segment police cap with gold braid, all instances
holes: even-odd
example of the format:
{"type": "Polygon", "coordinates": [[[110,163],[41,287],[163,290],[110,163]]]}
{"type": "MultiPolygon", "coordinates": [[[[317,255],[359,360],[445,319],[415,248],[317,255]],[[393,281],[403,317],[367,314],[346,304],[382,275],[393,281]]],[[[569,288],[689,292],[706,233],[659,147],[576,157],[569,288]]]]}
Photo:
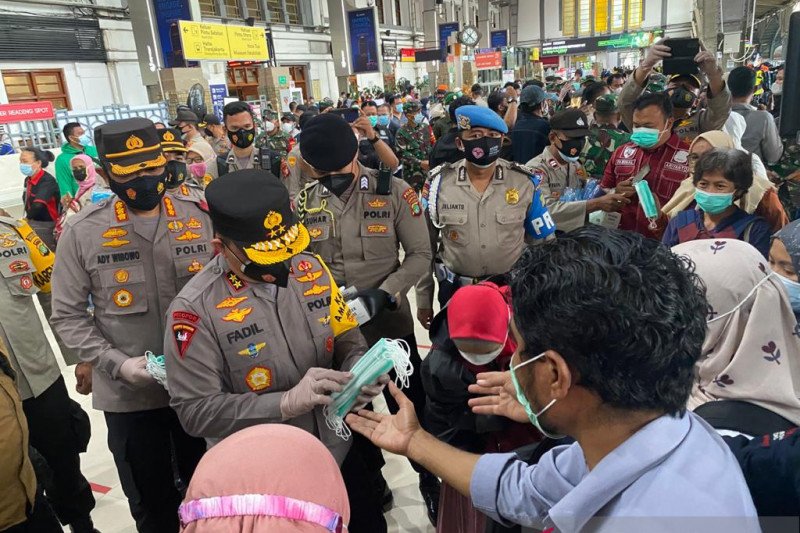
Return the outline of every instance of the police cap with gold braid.
{"type": "Polygon", "coordinates": [[[305,250],[310,242],[308,231],[296,218],[291,207],[288,191],[281,181],[267,171],[258,169],[247,169],[230,173],[210,182],[204,193],[215,232],[235,242],[255,264],[270,265],[287,260],[305,250]]]}
{"type": "Polygon", "coordinates": [[[180,152],[184,153],[188,151],[182,141],[181,132],[176,128],[166,128],[168,129],[157,130],[160,136],[162,149],[165,152],[180,152]]]}
{"type": "Polygon", "coordinates": [[[145,169],[161,167],[167,163],[162,151],[161,141],[152,121],[139,117],[133,117],[109,122],[95,128],[94,137],[99,157],[105,168],[117,176],[126,176],[145,169]]]}

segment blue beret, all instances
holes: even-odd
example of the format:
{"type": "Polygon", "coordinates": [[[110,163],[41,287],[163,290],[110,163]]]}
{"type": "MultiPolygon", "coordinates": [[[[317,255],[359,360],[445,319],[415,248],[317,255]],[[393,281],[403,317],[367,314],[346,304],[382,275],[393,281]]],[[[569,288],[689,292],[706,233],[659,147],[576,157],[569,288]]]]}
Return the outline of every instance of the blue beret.
{"type": "Polygon", "coordinates": [[[499,131],[504,134],[508,132],[508,127],[502,118],[496,113],[489,108],[476,105],[466,105],[457,108],[455,112],[457,125],[459,130],[463,130],[470,129],[474,127],[483,127],[499,131]]]}

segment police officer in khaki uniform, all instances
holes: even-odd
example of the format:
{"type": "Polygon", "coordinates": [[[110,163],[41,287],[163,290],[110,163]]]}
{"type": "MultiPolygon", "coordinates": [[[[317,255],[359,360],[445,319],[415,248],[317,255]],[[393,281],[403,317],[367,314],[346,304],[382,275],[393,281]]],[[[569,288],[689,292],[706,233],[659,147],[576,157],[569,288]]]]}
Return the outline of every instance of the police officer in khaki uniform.
{"type": "MultiPolygon", "coordinates": [[[[320,438],[341,465],[353,512],[348,531],[380,532],[383,519],[379,496],[370,495],[371,501],[358,494],[368,483],[362,460],[346,441],[327,428],[321,407],[331,402],[329,393],[341,390],[352,376],[346,372],[368,348],[326,264],[319,256],[304,252],[310,241],[309,232],[292,214],[287,191],[277,178],[260,169],[234,172],[212,182],[206,191],[216,233],[213,243],[219,255],[182,290],[169,309],[165,342],[167,375],[172,404],[188,432],[214,442],[242,428],[261,423],[287,423],[304,429],[320,438]]],[[[383,387],[363,387],[360,405],[366,405],[383,387]]]]}
{"type": "Polygon", "coordinates": [[[244,101],[229,102],[223,109],[223,120],[227,133],[228,138],[233,146],[225,159],[228,172],[245,169],[260,168],[260,155],[254,144],[256,133],[255,118],[249,105],[244,101]]]}
{"type": "Polygon", "coordinates": [[[586,115],[578,109],[570,108],[555,113],[550,122],[551,131],[548,136],[550,143],[541,154],[527,162],[527,166],[540,176],[541,180],[539,186],[542,197],[558,229],[566,232],[583,226],[588,223],[588,214],[597,211],[618,211],[630,201],[622,194],[609,194],[586,200],[565,201],[561,199],[567,187],[579,192],[584,187],[588,176],[585,170],[578,160],[589,133],[586,115]]]}
{"type": "Polygon", "coordinates": [[[195,199],[181,194],[166,194],[166,162],[161,149],[159,136],[151,121],[140,117],[110,122],[95,129],[95,137],[101,161],[110,178],[110,188],[117,195],[87,207],[68,220],[60,242],[53,278],[53,324],[67,345],[77,350],[82,361],[93,364],[93,406],[104,412],[108,430],[108,443],[139,532],[177,531],[177,509],[182,497],[175,485],[172,464],[177,463],[180,479],[187,483],[206,446],[203,441],[186,435],[169,403],[168,394],[144,368],[146,351],[162,354],[166,311],[176,294],[213,257],[211,221],[195,199]],[[91,318],[85,311],[90,294],[96,310],[91,318]]]}
{"type": "MultiPolygon", "coordinates": [[[[414,333],[413,317],[406,294],[429,268],[432,256],[425,222],[416,192],[405,181],[363,166],[358,160],[358,144],[350,124],[336,114],[323,114],[307,123],[302,133],[301,154],[308,171],[316,180],[301,192],[296,203],[298,216],[308,228],[311,239],[310,249],[320,255],[330,268],[337,285],[357,290],[371,318],[361,329],[371,346],[382,337],[403,338],[410,347],[412,364],[418,369],[421,362],[414,333]],[[399,252],[401,244],[405,254],[401,264],[399,252]]],[[[438,480],[419,466],[421,488],[430,514],[434,515],[438,501],[438,480]]],[[[424,412],[425,396],[419,373],[414,372],[408,393],[420,415],[424,412]]],[[[366,118],[362,116],[354,123],[377,137],[366,118]]],[[[391,400],[389,409],[396,410],[391,400]]],[[[379,137],[376,144],[383,145],[379,137]]]]}
{"type": "Polygon", "coordinates": [[[314,109],[303,113],[298,120],[301,134],[297,136],[297,141],[287,156],[287,166],[288,174],[285,179],[285,183],[290,195],[290,199],[294,202],[298,194],[307,184],[311,183],[315,180],[305,172],[304,168],[301,164],[302,159],[300,151],[300,143],[302,131],[308,121],[319,114],[318,110],[314,109]]]}
{"type": "MultiPolygon", "coordinates": [[[[467,104],[456,109],[456,120],[459,130],[456,146],[465,153],[465,159],[453,164],[446,163],[430,171],[422,196],[433,230],[433,241],[440,241],[433,269],[439,284],[439,302],[443,307],[458,288],[489,278],[500,283],[522,252],[527,238],[533,241],[545,239],[554,233],[555,227],[547,209],[543,206],[531,169],[499,158],[503,135],[509,130],[502,118],[488,108],[467,104]]],[[[427,329],[433,316],[433,272],[429,272],[417,285],[418,320],[427,329]]]]}
{"type": "Polygon", "coordinates": [[[94,528],[89,514],[96,504],[89,483],[80,471],[79,453],[86,451],[90,433],[88,416],[77,403],[70,399],[58,363],[43,329],[32,296],[39,291],[33,277],[40,275],[33,263],[28,246],[17,231],[18,221],[0,214],[0,331],[0,346],[4,346],[16,375],[16,382],[28,422],[31,445],[43,456],[52,472],[52,483],[47,486],[47,496],[61,522],[70,525],[74,533],[92,533],[94,528]]]}

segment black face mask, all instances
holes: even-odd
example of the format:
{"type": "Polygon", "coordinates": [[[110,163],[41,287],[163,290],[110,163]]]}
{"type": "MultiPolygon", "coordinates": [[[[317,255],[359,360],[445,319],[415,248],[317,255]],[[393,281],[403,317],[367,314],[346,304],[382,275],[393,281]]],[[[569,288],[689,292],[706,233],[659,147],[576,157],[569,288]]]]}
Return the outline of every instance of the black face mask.
{"type": "Polygon", "coordinates": [[[355,176],[353,173],[345,173],[343,174],[329,174],[319,179],[319,182],[339,198],[350,186],[355,176]]]}
{"type": "Polygon", "coordinates": [[[113,179],[109,180],[111,190],[127,205],[131,208],[137,210],[148,211],[157,207],[166,190],[165,183],[167,176],[166,168],[161,174],[154,176],[139,176],[124,184],[117,182],[113,179]]]}
{"type": "Polygon", "coordinates": [[[249,147],[254,141],[256,131],[254,127],[250,129],[240,129],[235,132],[228,131],[227,134],[229,139],[234,146],[243,149],[249,147]]]}
{"type": "Polygon", "coordinates": [[[170,160],[167,164],[165,168],[167,176],[165,183],[167,189],[174,189],[181,185],[185,181],[187,174],[187,167],[185,162],[174,160],[170,160]]]}
{"type": "Polygon", "coordinates": [[[81,182],[85,180],[87,176],[87,172],[86,168],[81,168],[77,169],[74,169],[72,172],[73,176],[76,181],[81,182]]]}
{"type": "Polygon", "coordinates": [[[498,159],[500,155],[500,150],[503,138],[493,138],[485,136],[479,139],[469,140],[461,139],[464,146],[465,157],[468,161],[480,167],[486,167],[490,165],[498,159]]]}
{"type": "Polygon", "coordinates": [[[571,138],[567,140],[560,140],[562,146],[560,150],[563,154],[569,157],[574,157],[578,156],[581,152],[584,146],[585,142],[585,137],[578,138],[571,138]]]}
{"type": "Polygon", "coordinates": [[[240,265],[240,272],[251,279],[258,281],[262,281],[264,276],[269,275],[275,278],[274,283],[280,287],[285,288],[288,284],[288,277],[290,272],[289,261],[282,262],[271,265],[260,265],[251,261],[244,263],[236,256],[228,245],[223,243],[223,244],[236,258],[240,265]]]}
{"type": "Polygon", "coordinates": [[[692,108],[697,98],[693,92],[689,91],[682,87],[677,87],[670,90],[670,99],[673,106],[680,109],[688,109],[692,108]]]}

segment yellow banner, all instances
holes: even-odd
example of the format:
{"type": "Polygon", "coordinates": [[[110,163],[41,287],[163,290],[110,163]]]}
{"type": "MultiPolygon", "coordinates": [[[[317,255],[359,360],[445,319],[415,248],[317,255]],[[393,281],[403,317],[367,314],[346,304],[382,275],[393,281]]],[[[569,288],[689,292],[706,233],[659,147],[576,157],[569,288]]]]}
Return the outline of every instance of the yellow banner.
{"type": "Polygon", "coordinates": [[[184,55],[187,60],[212,60],[269,61],[269,56],[264,27],[260,28],[235,25],[228,25],[179,20],[179,29],[184,55]]]}

